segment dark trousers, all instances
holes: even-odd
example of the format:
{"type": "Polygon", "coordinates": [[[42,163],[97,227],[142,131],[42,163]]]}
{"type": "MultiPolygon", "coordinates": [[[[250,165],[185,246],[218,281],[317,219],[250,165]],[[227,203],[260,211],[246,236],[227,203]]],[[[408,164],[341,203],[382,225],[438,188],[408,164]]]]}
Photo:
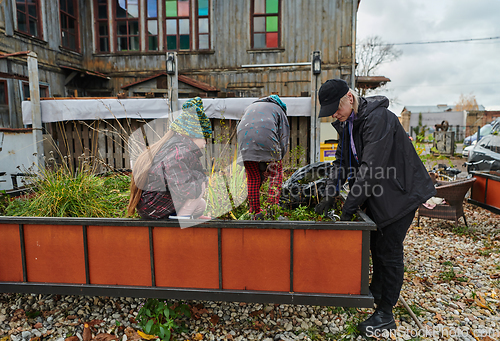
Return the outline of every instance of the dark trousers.
{"type": "Polygon", "coordinates": [[[413,211],[395,222],[382,228],[371,232],[370,241],[370,245],[373,269],[372,278],[370,285],[370,290],[376,301],[379,302],[378,307],[383,310],[390,311],[396,304],[399,298],[404,276],[404,258],[403,241],[415,215],[415,211],[413,211]]]}

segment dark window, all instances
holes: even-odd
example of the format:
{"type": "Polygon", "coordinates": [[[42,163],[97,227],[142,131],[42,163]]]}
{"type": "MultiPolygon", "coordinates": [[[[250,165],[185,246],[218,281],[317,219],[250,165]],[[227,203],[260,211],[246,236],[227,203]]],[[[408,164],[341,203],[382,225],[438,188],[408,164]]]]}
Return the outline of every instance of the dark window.
{"type": "Polygon", "coordinates": [[[190,23],[190,0],[165,0],[166,30],[166,50],[190,50],[191,46],[190,23]]]}
{"type": "MultiPolygon", "coordinates": [[[[39,94],[40,98],[44,98],[49,97],[49,89],[47,85],[39,85],[39,94]]],[[[30,96],[30,90],[29,83],[23,82],[23,99],[24,101],[29,100],[30,96]]]]}
{"type": "Polygon", "coordinates": [[[61,33],[62,45],[64,47],[75,51],[79,50],[78,31],[78,15],[77,17],[78,1],[76,0],[59,0],[60,6],[61,33]]]}
{"type": "Polygon", "coordinates": [[[109,22],[108,17],[108,0],[96,0],[95,6],[96,10],[96,23],[97,47],[97,51],[102,52],[110,52],[109,22]]]}
{"type": "Polygon", "coordinates": [[[253,0],[252,5],[252,21],[251,25],[252,35],[252,47],[256,49],[267,48],[276,48],[280,46],[280,30],[281,4],[280,0],[253,0]]]}
{"type": "Polygon", "coordinates": [[[30,35],[35,37],[42,38],[41,22],[40,17],[40,9],[39,0],[16,0],[17,20],[17,29],[22,32],[30,35]]]}
{"type": "Polygon", "coordinates": [[[147,49],[150,51],[154,51],[158,50],[158,5],[157,0],[147,0],[147,38],[148,44],[147,49]]]}
{"type": "Polygon", "coordinates": [[[0,105],[7,105],[8,103],[7,83],[6,81],[7,80],[0,80],[0,105]]]}
{"type": "Polygon", "coordinates": [[[195,0],[197,3],[197,9],[196,14],[197,16],[196,21],[198,37],[197,42],[197,46],[198,50],[205,50],[210,49],[210,11],[209,6],[210,0],[195,0]]]}
{"type": "Polygon", "coordinates": [[[117,0],[115,6],[116,33],[117,51],[139,51],[140,47],[139,43],[139,7],[138,0],[117,0]]]}

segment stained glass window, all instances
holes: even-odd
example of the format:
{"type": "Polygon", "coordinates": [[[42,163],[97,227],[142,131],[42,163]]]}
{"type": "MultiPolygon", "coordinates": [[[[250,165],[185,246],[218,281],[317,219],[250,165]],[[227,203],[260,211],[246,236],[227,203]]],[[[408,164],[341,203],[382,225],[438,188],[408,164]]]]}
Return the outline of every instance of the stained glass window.
{"type": "Polygon", "coordinates": [[[262,48],[275,48],[279,47],[280,19],[281,14],[280,12],[281,5],[280,0],[253,0],[252,27],[252,36],[253,48],[259,49],[262,48]]]}
{"type": "Polygon", "coordinates": [[[157,0],[147,0],[147,34],[148,50],[153,51],[158,50],[158,5],[157,0]]]}
{"type": "Polygon", "coordinates": [[[197,0],[197,20],[198,42],[198,50],[206,50],[210,49],[210,19],[209,0],[197,0]]]}
{"type": "Polygon", "coordinates": [[[191,50],[190,17],[190,0],[166,0],[165,3],[166,27],[166,50],[191,50]]]}

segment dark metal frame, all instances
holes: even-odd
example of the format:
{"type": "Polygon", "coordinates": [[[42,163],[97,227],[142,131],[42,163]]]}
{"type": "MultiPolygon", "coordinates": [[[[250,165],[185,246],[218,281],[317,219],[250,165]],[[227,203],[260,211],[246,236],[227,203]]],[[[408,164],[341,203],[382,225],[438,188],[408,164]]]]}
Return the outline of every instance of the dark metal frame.
{"type": "Polygon", "coordinates": [[[175,221],[157,221],[133,219],[97,218],[0,217],[0,229],[2,224],[19,224],[19,233],[21,245],[23,277],[23,282],[0,282],[0,292],[55,294],[131,297],[146,297],[168,299],[203,300],[249,302],[321,305],[352,307],[373,307],[373,298],[369,291],[369,259],[370,231],[375,230],[376,226],[363,212],[357,212],[364,221],[356,222],[344,222],[278,221],[226,221],[222,220],[200,221],[200,224],[190,228],[218,228],[218,257],[219,289],[176,288],[156,286],[153,241],[153,227],[179,227],[179,223],[175,221]],[[293,292],[293,254],[294,230],[362,230],[361,289],[360,295],[354,295],[293,292]],[[228,290],[222,288],[222,228],[232,228],[281,229],[290,230],[290,292],[284,292],[245,290],[228,290]],[[151,286],[119,286],[97,285],[90,284],[87,231],[87,226],[135,226],[148,227],[149,233],[150,262],[151,270],[151,286]],[[28,282],[26,266],[26,260],[24,240],[24,224],[55,225],[81,225],[83,235],[86,284],[36,283],[28,282]]]}

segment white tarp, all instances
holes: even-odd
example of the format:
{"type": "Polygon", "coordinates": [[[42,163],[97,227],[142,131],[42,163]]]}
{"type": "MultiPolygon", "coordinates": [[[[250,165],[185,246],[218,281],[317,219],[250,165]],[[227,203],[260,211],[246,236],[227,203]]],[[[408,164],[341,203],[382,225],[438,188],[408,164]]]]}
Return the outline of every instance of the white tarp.
{"type": "MultiPolygon", "coordinates": [[[[104,120],[124,118],[141,119],[153,119],[167,116],[169,106],[168,100],[155,98],[147,99],[83,99],[57,100],[41,100],[41,107],[42,123],[75,120],[104,120]]],[[[258,98],[204,98],[203,102],[206,113],[209,118],[240,120],[245,108],[258,98]]],[[[311,97],[281,97],[282,101],[287,105],[287,116],[311,116],[311,97]]],[[[23,124],[27,125],[32,123],[31,106],[31,101],[22,101],[23,124]]],[[[183,103],[189,99],[178,99],[179,111],[183,103]]]]}

